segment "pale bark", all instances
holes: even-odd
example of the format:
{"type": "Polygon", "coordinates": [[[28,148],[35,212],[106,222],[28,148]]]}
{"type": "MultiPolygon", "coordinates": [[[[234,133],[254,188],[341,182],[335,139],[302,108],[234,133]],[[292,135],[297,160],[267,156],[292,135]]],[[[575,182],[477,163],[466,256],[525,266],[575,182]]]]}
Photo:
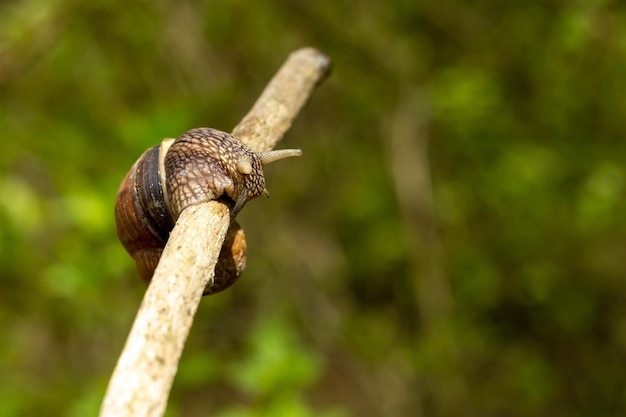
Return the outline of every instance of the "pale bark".
{"type": "MultiPolygon", "coordinates": [[[[109,383],[100,412],[101,417],[162,416],[166,407],[168,397],[182,351],[207,282],[213,278],[215,265],[230,222],[230,215],[227,206],[217,202],[210,202],[188,207],[181,214],[171,234],[155,273],[145,295],[125,345],[109,383]]],[[[315,87],[328,73],[330,62],[326,56],[310,47],[293,52],[268,85],[251,110],[235,128],[232,133],[254,150],[263,151],[273,148],[286,132],[315,87]]]]}

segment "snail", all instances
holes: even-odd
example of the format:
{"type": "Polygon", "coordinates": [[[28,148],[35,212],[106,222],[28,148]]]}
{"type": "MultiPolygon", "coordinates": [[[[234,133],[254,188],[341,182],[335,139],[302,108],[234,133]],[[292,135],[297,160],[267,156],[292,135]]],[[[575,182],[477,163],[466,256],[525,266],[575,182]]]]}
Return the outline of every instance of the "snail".
{"type": "Polygon", "coordinates": [[[301,155],[301,150],[289,149],[261,152],[255,152],[230,134],[211,128],[197,128],[188,131],[176,139],[166,139],[159,145],[150,148],[143,153],[125,177],[118,190],[115,207],[116,230],[122,244],[135,261],[140,276],[146,283],[150,282],[170,233],[180,213],[188,206],[216,199],[227,204],[231,212],[231,224],[216,266],[214,279],[207,284],[204,295],[221,291],[231,285],[240,275],[245,265],[246,244],[244,232],[234,219],[246,202],[261,195],[269,197],[262,169],[264,165],[284,158],[301,155]]]}

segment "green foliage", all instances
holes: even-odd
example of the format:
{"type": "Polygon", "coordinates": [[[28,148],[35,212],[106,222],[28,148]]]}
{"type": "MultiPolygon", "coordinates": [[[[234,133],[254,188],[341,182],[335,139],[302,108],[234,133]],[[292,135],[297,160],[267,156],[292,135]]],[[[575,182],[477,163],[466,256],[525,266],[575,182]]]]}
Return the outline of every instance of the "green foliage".
{"type": "Polygon", "coordinates": [[[319,365],[309,353],[295,343],[293,335],[289,333],[290,329],[287,325],[276,321],[270,321],[262,323],[256,328],[252,330],[250,344],[252,351],[250,355],[234,366],[232,377],[236,386],[240,387],[246,392],[255,396],[267,396],[277,392],[288,392],[294,390],[298,390],[307,385],[318,376],[319,365]]]}
{"type": "Polygon", "coordinates": [[[229,131],[245,113],[290,51],[311,44],[333,58],[334,71],[305,108],[281,146],[302,146],[305,157],[268,167],[266,175],[272,200],[251,202],[239,216],[247,234],[249,253],[246,275],[232,289],[203,300],[181,362],[168,407],[167,416],[386,416],[533,415],[614,416],[626,412],[626,310],[625,305],[626,197],[626,123],[626,7],[616,0],[561,2],[424,1],[298,2],[269,3],[189,1],[131,2],[125,1],[25,0],[0,4],[0,131],[4,139],[0,160],[0,329],[0,416],[94,416],[144,291],[131,260],[116,239],[112,209],[118,185],[136,158],[149,146],[194,127],[209,126],[229,131]]]}

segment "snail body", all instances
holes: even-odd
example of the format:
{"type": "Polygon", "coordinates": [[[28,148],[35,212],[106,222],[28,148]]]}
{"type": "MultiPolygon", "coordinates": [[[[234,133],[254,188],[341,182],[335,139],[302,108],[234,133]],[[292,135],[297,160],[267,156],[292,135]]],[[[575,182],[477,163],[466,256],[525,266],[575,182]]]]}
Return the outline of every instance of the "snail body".
{"type": "MultiPolygon", "coordinates": [[[[177,139],[166,139],[160,144],[145,151],[133,166],[122,182],[118,191],[115,208],[116,229],[120,241],[135,261],[140,277],[149,284],[170,233],[180,213],[188,206],[213,200],[221,200],[230,206],[232,220],[247,202],[263,194],[268,196],[262,167],[271,162],[288,157],[301,155],[301,150],[283,150],[263,152],[255,152],[231,135],[212,128],[197,128],[186,132],[177,139]]],[[[243,230],[233,219],[216,266],[214,281],[208,282],[205,294],[221,291],[231,285],[239,276],[245,266],[246,243],[243,230]]]]}

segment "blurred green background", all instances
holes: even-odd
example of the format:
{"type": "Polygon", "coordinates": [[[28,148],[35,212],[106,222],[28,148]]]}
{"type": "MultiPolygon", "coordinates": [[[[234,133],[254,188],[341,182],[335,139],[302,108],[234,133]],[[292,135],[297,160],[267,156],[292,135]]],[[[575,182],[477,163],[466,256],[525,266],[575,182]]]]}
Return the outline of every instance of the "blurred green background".
{"type": "Polygon", "coordinates": [[[246,274],[232,289],[202,300],[171,394],[167,415],[174,416],[614,416],[626,413],[626,5],[617,1],[463,1],[459,0],[283,2],[212,1],[26,0],[0,3],[0,246],[0,416],[94,416],[145,289],[114,231],[113,205],[118,184],[143,149],[195,127],[208,126],[229,131],[241,118],[291,51],[314,45],[333,58],[333,75],[316,91],[280,147],[302,147],[305,156],[266,168],[272,199],[250,202],[239,218],[247,233],[249,252],[246,274]]]}

